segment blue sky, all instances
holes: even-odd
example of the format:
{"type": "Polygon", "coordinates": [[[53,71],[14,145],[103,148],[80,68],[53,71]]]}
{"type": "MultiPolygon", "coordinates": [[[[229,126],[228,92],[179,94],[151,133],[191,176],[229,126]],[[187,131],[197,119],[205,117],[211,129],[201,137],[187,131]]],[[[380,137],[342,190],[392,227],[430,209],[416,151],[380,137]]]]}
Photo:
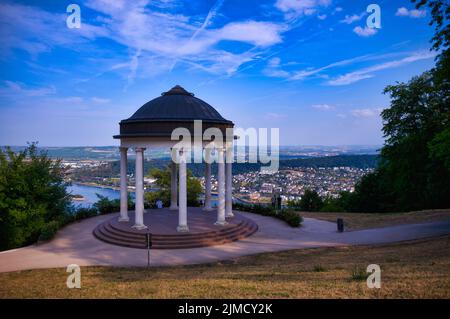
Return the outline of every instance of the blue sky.
{"type": "Polygon", "coordinates": [[[172,0],[148,1],[108,1],[104,0],[72,1],[1,1],[0,7],[0,145],[23,145],[28,141],[37,141],[43,146],[115,145],[112,135],[118,132],[118,121],[132,115],[141,105],[178,83],[212,105],[225,117],[240,127],[279,127],[281,145],[363,145],[382,144],[380,111],[389,106],[389,97],[382,94],[383,88],[398,81],[405,81],[434,65],[434,53],[429,50],[433,30],[428,25],[430,13],[425,10],[419,11],[407,0],[386,1],[342,0],[245,0],[190,1],[172,0]],[[81,9],[81,29],[69,29],[66,25],[66,7],[71,3],[78,3],[81,9]],[[381,29],[368,29],[366,8],[373,2],[381,7],[381,29]]]}

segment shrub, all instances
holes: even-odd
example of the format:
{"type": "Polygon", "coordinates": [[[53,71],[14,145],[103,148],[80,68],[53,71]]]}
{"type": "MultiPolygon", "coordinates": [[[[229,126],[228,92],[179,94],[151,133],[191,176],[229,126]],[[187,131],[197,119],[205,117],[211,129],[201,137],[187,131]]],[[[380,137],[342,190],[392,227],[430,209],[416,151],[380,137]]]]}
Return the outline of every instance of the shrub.
{"type": "Polygon", "coordinates": [[[49,158],[46,153],[38,151],[36,143],[32,143],[23,151],[15,152],[9,148],[0,148],[0,250],[20,247],[35,242],[39,237],[44,226],[53,220],[57,220],[66,213],[70,205],[70,198],[66,188],[67,184],[64,180],[64,172],[60,161],[49,158]]]}
{"type": "Polygon", "coordinates": [[[46,241],[52,239],[55,235],[60,227],[60,225],[58,221],[51,221],[46,224],[45,224],[41,230],[40,236],[39,237],[39,241],[46,241]]]}
{"type": "Polygon", "coordinates": [[[321,265],[314,265],[313,270],[315,272],[325,272],[327,271],[326,268],[321,265]]]}
{"type": "Polygon", "coordinates": [[[303,221],[303,219],[299,214],[292,210],[282,210],[275,216],[278,218],[285,221],[286,222],[291,226],[294,227],[300,227],[300,226],[303,221]]]}
{"type": "Polygon", "coordinates": [[[357,266],[353,268],[351,272],[351,279],[357,281],[366,281],[369,275],[366,271],[366,270],[360,267],[357,266]]]}
{"type": "Polygon", "coordinates": [[[98,210],[94,207],[89,208],[79,207],[74,213],[74,218],[75,220],[79,220],[91,217],[97,216],[98,214],[98,210]]]}
{"type": "Polygon", "coordinates": [[[101,194],[96,194],[99,199],[93,206],[100,214],[107,214],[120,211],[120,201],[119,199],[111,200],[107,197],[100,195],[101,194]]]}
{"type": "Polygon", "coordinates": [[[333,198],[329,197],[324,200],[322,208],[321,207],[320,212],[343,212],[345,211],[342,205],[340,198],[333,198]]]}
{"type": "Polygon", "coordinates": [[[277,218],[284,221],[288,224],[293,227],[299,227],[303,220],[301,216],[297,214],[294,210],[290,209],[284,209],[277,211],[271,206],[266,206],[259,204],[252,205],[237,203],[232,205],[235,210],[245,211],[261,215],[266,216],[277,218]]]}
{"type": "Polygon", "coordinates": [[[66,225],[75,221],[76,219],[76,208],[74,207],[72,207],[69,211],[65,213],[65,214],[58,218],[58,220],[60,227],[62,227],[66,225]]]}

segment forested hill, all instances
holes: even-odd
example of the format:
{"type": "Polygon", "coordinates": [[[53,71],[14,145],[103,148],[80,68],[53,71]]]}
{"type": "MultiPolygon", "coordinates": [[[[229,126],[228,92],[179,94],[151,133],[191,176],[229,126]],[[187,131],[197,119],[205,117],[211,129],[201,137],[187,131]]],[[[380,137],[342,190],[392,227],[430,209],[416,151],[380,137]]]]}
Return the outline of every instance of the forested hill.
{"type": "Polygon", "coordinates": [[[379,159],[379,155],[341,155],[337,156],[332,156],[311,158],[280,160],[280,168],[312,167],[339,167],[344,166],[362,168],[372,168],[376,167],[379,159]]]}
{"type": "MultiPolygon", "coordinates": [[[[375,168],[377,165],[379,157],[378,155],[338,155],[340,156],[317,157],[313,158],[280,160],[280,169],[286,169],[304,167],[343,167],[370,168],[375,168]]],[[[92,170],[84,170],[80,171],[75,175],[92,176],[99,176],[110,177],[119,174],[120,169],[120,165],[119,161],[115,161],[108,164],[108,166],[92,170]]],[[[240,174],[253,171],[257,171],[261,168],[262,164],[239,163],[233,163],[233,174],[240,174]]],[[[152,168],[162,168],[168,165],[168,159],[156,159],[145,162],[145,171],[147,172],[152,168]]],[[[188,164],[188,168],[193,172],[195,176],[203,176],[204,172],[204,164],[188,164]]],[[[134,172],[134,168],[135,164],[133,159],[129,159],[128,164],[128,173],[134,172]]],[[[212,168],[213,174],[216,174],[217,169],[217,165],[213,165],[212,168]]]]}

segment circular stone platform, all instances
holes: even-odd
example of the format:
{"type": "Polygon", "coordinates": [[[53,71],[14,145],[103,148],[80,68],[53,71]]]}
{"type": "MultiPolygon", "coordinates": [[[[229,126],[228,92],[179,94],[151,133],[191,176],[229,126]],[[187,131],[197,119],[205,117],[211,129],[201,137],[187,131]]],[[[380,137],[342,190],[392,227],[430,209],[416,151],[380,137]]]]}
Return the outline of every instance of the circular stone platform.
{"type": "Polygon", "coordinates": [[[227,218],[228,225],[220,226],[214,225],[217,218],[217,214],[216,210],[205,212],[200,208],[188,207],[188,220],[189,232],[185,233],[180,233],[176,231],[178,223],[178,211],[172,211],[166,208],[162,209],[150,209],[145,211],[144,216],[144,224],[149,228],[146,230],[136,230],[131,227],[134,223],[134,212],[129,212],[130,222],[119,222],[117,217],[112,218],[100,224],[94,229],[93,233],[96,238],[108,243],[121,246],[146,249],[146,233],[150,232],[152,235],[152,249],[178,249],[202,247],[224,244],[250,236],[258,230],[258,225],[251,220],[237,213],[233,218],[227,218]]]}

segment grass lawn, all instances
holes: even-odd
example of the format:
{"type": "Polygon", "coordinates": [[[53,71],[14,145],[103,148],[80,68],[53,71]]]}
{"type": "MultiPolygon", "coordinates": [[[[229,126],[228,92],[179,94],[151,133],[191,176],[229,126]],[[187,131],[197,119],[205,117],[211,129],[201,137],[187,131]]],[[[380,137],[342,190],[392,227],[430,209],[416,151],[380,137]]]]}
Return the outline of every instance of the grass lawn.
{"type": "Polygon", "coordinates": [[[64,285],[68,274],[62,269],[34,270],[0,274],[0,298],[179,298],[407,298],[450,298],[450,236],[434,239],[405,242],[391,245],[309,249],[263,254],[239,258],[227,262],[202,265],[174,267],[165,267],[146,269],[134,268],[82,267],[82,289],[69,289],[64,285]],[[380,264],[382,271],[382,289],[368,289],[364,279],[353,279],[352,272],[357,268],[364,269],[371,263],[380,264]]]}
{"type": "Polygon", "coordinates": [[[446,209],[447,210],[432,210],[411,212],[399,213],[344,213],[300,212],[301,217],[307,217],[336,222],[337,218],[344,218],[345,230],[354,230],[381,227],[404,224],[409,224],[443,220],[450,219],[450,210],[446,209]]]}

